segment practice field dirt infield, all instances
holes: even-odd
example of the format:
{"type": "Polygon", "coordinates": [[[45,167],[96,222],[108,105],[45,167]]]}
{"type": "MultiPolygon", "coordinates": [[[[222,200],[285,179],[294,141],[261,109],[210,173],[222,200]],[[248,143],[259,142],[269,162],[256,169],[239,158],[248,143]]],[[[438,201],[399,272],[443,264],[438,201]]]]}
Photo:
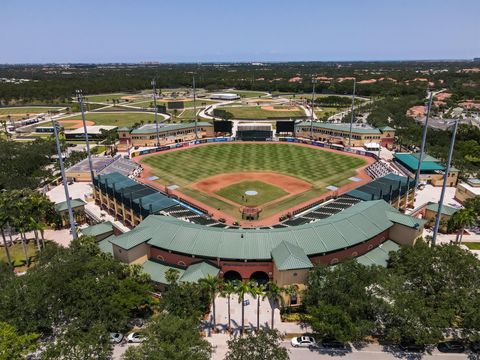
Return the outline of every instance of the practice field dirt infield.
{"type": "Polygon", "coordinates": [[[341,188],[352,183],[349,178],[353,176],[363,176],[362,179],[369,179],[359,169],[366,166],[370,160],[360,156],[349,155],[333,151],[305,145],[278,143],[231,143],[205,145],[144,156],[136,160],[141,162],[145,169],[144,178],[154,175],[160,179],[148,182],[160,188],[170,185],[177,185],[176,193],[206,208],[217,210],[234,219],[240,219],[240,204],[246,205],[242,202],[242,192],[249,190],[257,191],[259,196],[264,191],[264,197],[256,201],[262,208],[262,218],[282,213],[300,204],[313,201],[329,191],[327,187],[331,185],[341,188]],[[251,182],[257,182],[257,188],[246,189],[251,182]]]}
{"type": "MultiPolygon", "coordinates": [[[[83,127],[83,121],[81,120],[60,120],[57,122],[67,130],[69,130],[81,128],[83,127]]],[[[86,121],[86,125],[88,126],[92,126],[96,124],[92,121],[86,121]]]]}

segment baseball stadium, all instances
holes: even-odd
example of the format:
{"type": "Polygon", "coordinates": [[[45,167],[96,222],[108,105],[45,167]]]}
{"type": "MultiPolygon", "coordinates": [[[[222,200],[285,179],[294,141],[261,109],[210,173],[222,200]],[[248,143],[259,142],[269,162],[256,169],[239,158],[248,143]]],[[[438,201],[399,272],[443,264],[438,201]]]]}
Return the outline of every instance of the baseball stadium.
{"type": "Polygon", "coordinates": [[[333,264],[353,258],[365,264],[386,265],[390,251],[395,251],[403,244],[413,244],[423,231],[424,221],[401,213],[413,200],[413,180],[384,170],[375,157],[362,152],[340,151],[322,146],[315,141],[231,142],[224,139],[213,139],[192,144],[187,143],[159,151],[147,152],[133,159],[144,169],[139,178],[133,179],[116,172],[97,175],[94,180],[94,196],[96,204],[133,229],[121,235],[112,235],[101,241],[101,248],[123,262],[141,264],[144,269],[159,286],[167,284],[165,273],[171,268],[180,272],[180,281],[195,281],[209,274],[228,279],[251,279],[262,283],[272,279],[281,286],[295,284],[301,289],[306,281],[308,270],[317,264],[333,264]]]}

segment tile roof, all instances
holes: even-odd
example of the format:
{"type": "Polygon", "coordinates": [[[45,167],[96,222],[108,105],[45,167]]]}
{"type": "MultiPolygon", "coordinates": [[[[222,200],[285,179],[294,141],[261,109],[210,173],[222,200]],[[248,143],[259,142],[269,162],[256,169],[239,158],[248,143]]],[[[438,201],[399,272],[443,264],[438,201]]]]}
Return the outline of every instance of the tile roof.
{"type": "Polygon", "coordinates": [[[113,247],[111,242],[109,241],[111,240],[116,237],[114,236],[116,235],[112,235],[98,242],[97,244],[100,249],[100,251],[105,253],[109,253],[113,255],[113,247]]]}
{"type": "MultiPolygon", "coordinates": [[[[167,124],[159,127],[159,133],[171,131],[175,131],[185,129],[189,129],[194,127],[194,121],[189,123],[167,124]]],[[[131,134],[147,134],[156,133],[156,128],[155,124],[148,124],[138,128],[131,130],[131,134]]],[[[197,126],[213,126],[213,124],[206,122],[197,122],[197,126]]]]}
{"type": "MultiPolygon", "coordinates": [[[[459,210],[459,209],[443,204],[441,209],[442,211],[440,212],[444,215],[451,216],[459,210]]],[[[434,212],[438,212],[438,210],[439,204],[434,202],[429,202],[426,207],[426,209],[427,209],[434,212]]]]}
{"type": "Polygon", "coordinates": [[[158,283],[163,284],[167,284],[168,282],[165,275],[168,270],[173,269],[178,271],[180,276],[184,275],[185,270],[180,268],[167,265],[163,263],[157,262],[158,261],[147,260],[142,266],[144,272],[150,275],[151,280],[158,283]]]}
{"type": "Polygon", "coordinates": [[[203,262],[196,263],[189,266],[187,268],[179,280],[182,282],[197,282],[201,279],[207,278],[209,276],[217,276],[220,270],[220,269],[214,266],[208,262],[202,261],[203,262]]]}
{"type": "MultiPolygon", "coordinates": [[[[318,128],[326,129],[330,130],[345,131],[349,132],[350,128],[350,124],[345,124],[317,122],[313,122],[313,127],[318,128]]],[[[362,127],[353,125],[352,130],[353,133],[372,134],[379,134],[382,132],[378,128],[368,127],[362,127]]],[[[296,125],[296,127],[307,126],[311,126],[311,123],[307,121],[308,122],[302,122],[296,125]]]]}
{"type": "Polygon", "coordinates": [[[151,260],[147,260],[142,266],[145,273],[149,274],[152,280],[158,283],[164,284],[168,284],[166,277],[166,272],[171,269],[178,271],[179,275],[179,282],[197,282],[201,279],[208,277],[209,275],[213,276],[217,276],[220,270],[220,269],[214,266],[208,262],[204,261],[190,265],[186,269],[179,266],[171,266],[159,261],[151,260]]]}
{"type": "MultiPolygon", "coordinates": [[[[414,171],[418,170],[419,162],[419,154],[401,153],[395,153],[393,158],[402,164],[402,165],[406,166],[409,170],[414,171]]],[[[442,171],[446,168],[439,163],[439,160],[432,157],[428,155],[425,155],[422,161],[421,171],[442,171]]]]}

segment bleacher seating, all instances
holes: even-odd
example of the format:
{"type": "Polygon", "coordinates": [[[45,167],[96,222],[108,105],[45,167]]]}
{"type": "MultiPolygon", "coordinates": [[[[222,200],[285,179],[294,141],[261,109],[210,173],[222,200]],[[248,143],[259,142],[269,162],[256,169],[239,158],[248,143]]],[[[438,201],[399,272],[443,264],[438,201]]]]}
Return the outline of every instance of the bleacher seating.
{"type": "Polygon", "coordinates": [[[387,163],[383,161],[377,161],[369,166],[365,169],[368,175],[374,179],[376,179],[387,175],[391,173],[396,171],[387,163]]]}

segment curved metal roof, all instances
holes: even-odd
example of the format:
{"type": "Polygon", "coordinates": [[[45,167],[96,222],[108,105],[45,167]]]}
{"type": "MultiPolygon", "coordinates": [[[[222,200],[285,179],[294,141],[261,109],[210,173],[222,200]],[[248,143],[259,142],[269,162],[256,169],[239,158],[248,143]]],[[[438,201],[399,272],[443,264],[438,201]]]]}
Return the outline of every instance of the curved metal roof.
{"type": "MultiPolygon", "coordinates": [[[[383,200],[378,200],[359,203],[331,217],[308,224],[285,228],[248,230],[240,229],[227,229],[215,228],[186,222],[173,217],[157,215],[150,215],[132,231],[124,234],[110,241],[114,244],[128,250],[130,248],[144,242],[156,247],[166,250],[195,256],[236,260],[270,260],[272,250],[283,242],[290,243],[303,249],[306,255],[312,255],[326,253],[350,247],[368,240],[391,227],[399,216],[411,218],[400,213],[383,200]]],[[[414,227],[419,227],[422,221],[412,218],[410,225],[414,227]]]]}

